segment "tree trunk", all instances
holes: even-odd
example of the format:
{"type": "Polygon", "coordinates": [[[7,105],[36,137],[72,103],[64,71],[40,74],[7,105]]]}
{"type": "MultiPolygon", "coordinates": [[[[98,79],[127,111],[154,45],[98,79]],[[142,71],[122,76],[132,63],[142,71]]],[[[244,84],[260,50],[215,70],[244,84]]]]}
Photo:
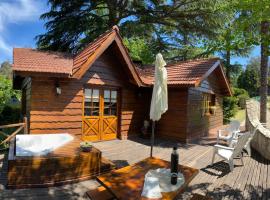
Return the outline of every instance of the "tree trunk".
{"type": "Polygon", "coordinates": [[[269,23],[268,21],[264,21],[262,22],[261,23],[261,65],[260,74],[261,72],[260,81],[260,120],[262,123],[266,123],[267,121],[267,101],[268,81],[268,44],[267,40],[269,28],[269,23]]]}
{"type": "Polygon", "coordinates": [[[228,79],[229,83],[230,81],[230,72],[231,68],[230,70],[231,64],[230,65],[231,56],[231,52],[229,48],[226,52],[226,75],[228,79]]]}

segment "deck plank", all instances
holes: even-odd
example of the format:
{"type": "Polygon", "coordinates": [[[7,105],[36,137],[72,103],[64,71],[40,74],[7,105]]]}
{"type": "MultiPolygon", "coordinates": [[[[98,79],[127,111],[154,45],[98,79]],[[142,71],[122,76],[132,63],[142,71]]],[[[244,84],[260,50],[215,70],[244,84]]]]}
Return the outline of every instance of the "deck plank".
{"type": "MultiPolygon", "coordinates": [[[[235,160],[236,167],[233,172],[226,172],[229,168],[228,164],[217,158],[213,167],[211,166],[212,152],[213,146],[195,145],[187,145],[179,144],[179,159],[181,164],[188,165],[192,167],[200,169],[200,173],[194,178],[186,192],[178,197],[178,199],[190,199],[193,193],[197,193],[206,194],[214,199],[252,199],[270,199],[270,163],[264,159],[257,153],[253,153],[252,157],[244,156],[244,166],[241,166],[240,160],[235,160]],[[256,191],[257,187],[260,190],[256,191]]],[[[7,190],[4,188],[7,166],[3,153],[0,157],[0,199],[32,199],[36,200],[59,199],[85,199],[85,192],[91,189],[95,189],[99,184],[94,180],[83,181],[79,183],[56,187],[15,190],[7,190]]],[[[114,162],[120,166],[134,163],[148,157],[150,151],[149,140],[135,139],[137,140],[116,140],[96,143],[94,144],[98,149],[102,151],[102,156],[114,162]]],[[[169,161],[172,148],[177,142],[162,140],[156,140],[154,151],[154,156],[164,159],[169,161]]],[[[63,155],[60,148],[54,152],[58,155],[63,155]]],[[[72,153],[73,144],[69,148],[72,153]]]]}

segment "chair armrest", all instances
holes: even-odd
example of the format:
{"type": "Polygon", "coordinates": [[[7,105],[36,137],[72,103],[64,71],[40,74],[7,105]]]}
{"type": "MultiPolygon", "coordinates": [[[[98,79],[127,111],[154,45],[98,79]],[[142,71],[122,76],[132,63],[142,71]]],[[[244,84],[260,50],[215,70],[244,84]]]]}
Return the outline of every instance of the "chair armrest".
{"type": "Polygon", "coordinates": [[[234,148],[221,145],[216,144],[216,145],[213,146],[218,149],[218,148],[223,149],[230,150],[234,150],[234,148]]]}
{"type": "Polygon", "coordinates": [[[218,132],[218,136],[222,136],[222,133],[226,131],[226,129],[219,129],[218,132]]]}

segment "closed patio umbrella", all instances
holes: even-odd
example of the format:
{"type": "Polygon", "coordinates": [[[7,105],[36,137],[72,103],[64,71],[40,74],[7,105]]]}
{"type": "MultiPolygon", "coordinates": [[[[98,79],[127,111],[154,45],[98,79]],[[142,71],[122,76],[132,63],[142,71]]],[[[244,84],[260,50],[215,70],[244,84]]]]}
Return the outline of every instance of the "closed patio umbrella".
{"type": "Polygon", "coordinates": [[[165,67],[166,63],[160,53],[159,52],[156,56],[155,67],[155,75],[154,84],[151,102],[150,113],[150,118],[153,122],[152,124],[151,145],[150,157],[152,157],[153,153],[154,140],[155,122],[159,120],[160,119],[162,114],[166,112],[168,108],[168,104],[167,83],[167,71],[165,67]]]}

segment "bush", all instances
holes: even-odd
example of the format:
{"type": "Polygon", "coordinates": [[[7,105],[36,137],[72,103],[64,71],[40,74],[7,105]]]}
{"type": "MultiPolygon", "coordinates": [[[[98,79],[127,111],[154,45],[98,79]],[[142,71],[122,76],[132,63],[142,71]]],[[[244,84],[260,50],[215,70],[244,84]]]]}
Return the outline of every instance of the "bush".
{"type": "Polygon", "coordinates": [[[18,123],[20,119],[20,114],[21,112],[19,107],[15,106],[12,106],[8,105],[4,107],[3,110],[0,115],[0,124],[3,125],[7,124],[18,123]]]}
{"type": "Polygon", "coordinates": [[[223,100],[223,119],[225,124],[229,122],[231,118],[235,115],[237,111],[237,108],[238,98],[233,96],[231,97],[225,97],[223,100]]]}
{"type": "Polygon", "coordinates": [[[233,96],[237,98],[237,104],[241,109],[245,109],[246,101],[248,98],[249,100],[249,95],[247,91],[245,89],[237,88],[233,88],[233,94],[234,94],[233,96]]]}
{"type": "Polygon", "coordinates": [[[238,97],[238,105],[241,109],[245,109],[246,107],[246,100],[250,99],[249,98],[249,96],[245,95],[241,95],[239,96],[238,97]]]}

